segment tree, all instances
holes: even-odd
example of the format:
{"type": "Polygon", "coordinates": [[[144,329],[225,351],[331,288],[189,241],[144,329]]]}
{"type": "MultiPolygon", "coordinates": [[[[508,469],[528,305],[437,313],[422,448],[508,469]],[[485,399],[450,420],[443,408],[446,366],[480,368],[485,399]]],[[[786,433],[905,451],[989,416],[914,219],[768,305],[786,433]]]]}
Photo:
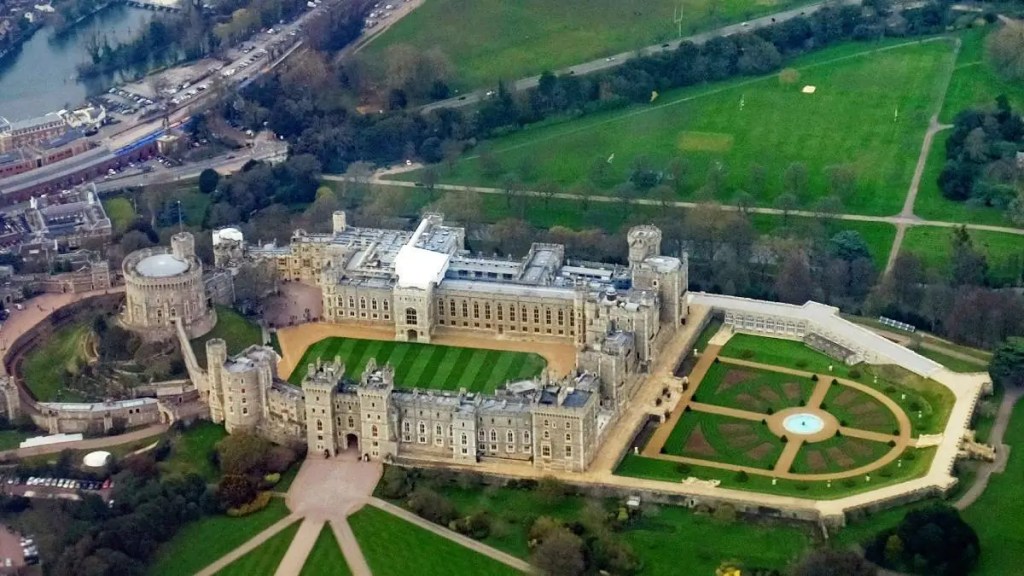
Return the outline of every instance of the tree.
{"type": "Polygon", "coordinates": [[[829,242],[829,252],[836,257],[846,261],[851,262],[859,258],[866,258],[870,259],[871,255],[867,244],[858,231],[852,230],[845,230],[834,235],[829,242]]]}
{"type": "Polygon", "coordinates": [[[136,230],[130,230],[123,235],[120,244],[123,251],[127,254],[140,249],[150,247],[155,244],[147,235],[140,231],[136,230]]]}
{"type": "Polygon", "coordinates": [[[788,223],[789,216],[792,211],[795,210],[799,203],[797,196],[791,193],[784,193],[777,197],[774,202],[774,207],[778,210],[782,212],[784,223],[788,223]]]}
{"type": "Polygon", "coordinates": [[[411,495],[408,502],[409,508],[418,515],[432,522],[445,526],[457,517],[457,512],[453,504],[443,496],[432,490],[424,488],[418,488],[411,495]]]}
{"type": "Polygon", "coordinates": [[[560,192],[560,188],[555,182],[549,181],[544,181],[538,185],[538,190],[543,199],[544,207],[548,207],[551,199],[560,192]]]}
{"type": "Polygon", "coordinates": [[[944,505],[938,505],[909,512],[895,530],[903,545],[903,561],[905,565],[912,566],[915,572],[940,576],[954,576],[968,574],[977,563],[980,552],[980,544],[974,529],[961,518],[957,509],[944,505]]]}
{"type": "Polygon", "coordinates": [[[993,383],[1004,388],[1017,387],[1024,387],[1024,337],[1010,337],[996,349],[989,366],[989,373],[992,379],[993,383]]]}
{"type": "Polygon", "coordinates": [[[783,176],[783,187],[786,192],[800,198],[806,192],[808,176],[806,165],[801,162],[793,162],[785,170],[783,176]]]}
{"type": "Polygon", "coordinates": [[[825,169],[825,174],[827,179],[830,193],[842,199],[848,199],[855,187],[856,181],[856,174],[855,169],[850,165],[843,164],[828,166],[825,169]]]}
{"type": "Polygon", "coordinates": [[[225,474],[218,484],[216,493],[218,500],[225,509],[238,507],[253,501],[257,495],[257,491],[255,482],[246,476],[233,474],[225,474]]]}
{"type": "Polygon", "coordinates": [[[986,54],[991,64],[996,71],[1005,78],[1012,81],[1019,81],[1024,80],[1024,26],[1014,21],[1007,21],[1001,28],[990,34],[986,40],[986,54]]]}
{"type": "Polygon", "coordinates": [[[799,71],[793,68],[785,68],[779,72],[778,76],[780,84],[785,85],[792,85],[799,81],[800,77],[799,71]]]}
{"type": "Polygon", "coordinates": [[[250,432],[237,432],[226,437],[216,445],[221,470],[226,474],[239,475],[246,475],[250,474],[262,476],[266,460],[266,455],[271,446],[270,442],[250,432]]]}
{"type": "Polygon", "coordinates": [[[987,274],[987,260],[984,254],[974,248],[972,240],[965,226],[961,226],[954,229],[951,241],[952,246],[951,265],[951,285],[955,287],[969,285],[983,285],[987,274]]]}
{"type": "Polygon", "coordinates": [[[564,528],[560,528],[550,532],[535,549],[532,558],[532,564],[543,574],[550,576],[580,576],[586,568],[583,552],[583,542],[579,537],[564,528]]]}
{"type": "Polygon", "coordinates": [[[260,303],[264,298],[275,290],[276,284],[276,271],[272,264],[258,261],[243,263],[238,269],[233,281],[235,300],[240,303],[247,302],[254,304],[260,303]]]}
{"type": "Polygon", "coordinates": [[[208,194],[216,190],[220,177],[219,173],[215,169],[207,168],[200,173],[198,181],[199,191],[204,194],[208,194]]]}
{"type": "Polygon", "coordinates": [[[810,272],[809,264],[805,254],[799,250],[788,250],[785,255],[776,279],[775,290],[780,301],[795,304],[803,304],[811,299],[811,289],[814,284],[810,272]]]}
{"type": "Polygon", "coordinates": [[[304,214],[309,224],[307,229],[313,230],[324,231],[330,230],[333,225],[333,216],[334,212],[341,210],[342,206],[340,199],[334,189],[328,186],[320,186],[316,191],[316,195],[313,203],[309,205],[304,214]]]}
{"type": "Polygon", "coordinates": [[[837,550],[825,548],[813,551],[803,558],[793,570],[792,576],[876,576],[879,572],[873,565],[856,552],[848,550],[837,550]]]}
{"type": "Polygon", "coordinates": [[[733,203],[742,214],[747,215],[750,213],[750,209],[755,206],[756,202],[753,196],[747,192],[740,189],[734,196],[733,203]]]}

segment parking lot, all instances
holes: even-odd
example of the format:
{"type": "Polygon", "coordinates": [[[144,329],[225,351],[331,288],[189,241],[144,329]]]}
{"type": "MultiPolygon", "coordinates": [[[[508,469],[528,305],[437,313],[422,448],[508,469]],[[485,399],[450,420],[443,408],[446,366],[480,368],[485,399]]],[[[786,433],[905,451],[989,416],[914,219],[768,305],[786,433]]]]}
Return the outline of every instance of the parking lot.
{"type": "Polygon", "coordinates": [[[38,549],[33,536],[23,536],[7,526],[0,526],[0,574],[13,574],[18,573],[19,569],[27,565],[39,563],[38,549]]]}

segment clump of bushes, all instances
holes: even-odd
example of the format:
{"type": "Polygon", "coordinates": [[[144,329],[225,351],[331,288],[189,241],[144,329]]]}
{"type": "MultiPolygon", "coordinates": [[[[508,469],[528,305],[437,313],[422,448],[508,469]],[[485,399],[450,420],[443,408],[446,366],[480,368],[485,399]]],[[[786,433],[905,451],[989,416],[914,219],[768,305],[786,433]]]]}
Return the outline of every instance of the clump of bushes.
{"type": "Polygon", "coordinates": [[[267,507],[272,497],[271,492],[265,491],[259,493],[252,501],[237,507],[227,509],[227,515],[231,517],[240,517],[255,513],[267,507]]]}
{"type": "Polygon", "coordinates": [[[861,378],[862,374],[859,369],[854,368],[849,370],[848,374],[849,378],[856,380],[857,379],[861,378]]]}

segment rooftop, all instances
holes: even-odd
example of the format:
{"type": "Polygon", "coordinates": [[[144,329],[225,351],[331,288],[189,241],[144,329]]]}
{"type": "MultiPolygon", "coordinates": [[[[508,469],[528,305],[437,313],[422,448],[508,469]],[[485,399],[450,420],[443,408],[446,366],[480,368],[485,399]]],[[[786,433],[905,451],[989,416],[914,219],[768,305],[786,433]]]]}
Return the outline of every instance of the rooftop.
{"type": "Polygon", "coordinates": [[[177,258],[171,254],[157,254],[143,258],[136,266],[136,271],[141,275],[145,277],[157,278],[174,276],[182,273],[188,270],[189,266],[188,262],[177,258]]]}

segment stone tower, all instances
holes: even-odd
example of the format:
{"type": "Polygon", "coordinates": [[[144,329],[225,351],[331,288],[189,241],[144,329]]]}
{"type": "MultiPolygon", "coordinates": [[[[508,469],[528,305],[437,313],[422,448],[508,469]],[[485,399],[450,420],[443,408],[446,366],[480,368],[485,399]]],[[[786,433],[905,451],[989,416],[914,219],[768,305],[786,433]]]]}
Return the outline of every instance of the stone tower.
{"type": "Polygon", "coordinates": [[[362,442],[361,451],[375,460],[387,459],[397,454],[397,414],[393,413],[391,396],[394,386],[393,378],[394,371],[390,364],[378,369],[375,359],[371,358],[364,370],[360,387],[357,392],[359,399],[362,428],[361,433],[362,442]]]}
{"type": "Polygon", "coordinates": [[[221,367],[226,363],[227,355],[226,342],[222,339],[214,338],[207,341],[206,345],[207,361],[207,389],[201,389],[200,393],[206,399],[210,409],[211,420],[216,423],[224,422],[225,410],[221,367]]]}
{"type": "Polygon", "coordinates": [[[345,211],[335,211],[332,215],[332,229],[334,234],[340,234],[346,230],[347,226],[347,216],[345,211]]]}
{"type": "Polygon", "coordinates": [[[195,243],[194,236],[188,232],[180,232],[175,234],[171,238],[171,251],[174,257],[180,260],[187,261],[191,261],[195,256],[195,243]]]}
{"type": "Polygon", "coordinates": [[[312,455],[327,453],[332,457],[338,452],[333,405],[334,390],[345,374],[345,364],[336,356],[332,362],[321,363],[319,359],[316,364],[310,364],[302,384],[306,415],[308,452],[312,455]]]}
{"type": "Polygon", "coordinates": [[[627,234],[628,247],[629,251],[628,256],[630,267],[634,268],[648,257],[660,255],[661,249],[662,233],[657,227],[650,225],[641,225],[632,227],[627,234]]]}

